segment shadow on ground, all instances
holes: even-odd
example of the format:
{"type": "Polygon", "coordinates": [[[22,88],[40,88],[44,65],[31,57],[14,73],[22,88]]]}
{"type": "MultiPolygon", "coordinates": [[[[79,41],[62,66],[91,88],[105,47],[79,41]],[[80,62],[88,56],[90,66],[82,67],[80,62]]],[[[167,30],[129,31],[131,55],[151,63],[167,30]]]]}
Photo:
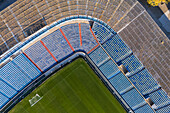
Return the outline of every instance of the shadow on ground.
{"type": "Polygon", "coordinates": [[[10,5],[17,1],[18,0],[0,0],[0,11],[1,11],[10,5]]]}

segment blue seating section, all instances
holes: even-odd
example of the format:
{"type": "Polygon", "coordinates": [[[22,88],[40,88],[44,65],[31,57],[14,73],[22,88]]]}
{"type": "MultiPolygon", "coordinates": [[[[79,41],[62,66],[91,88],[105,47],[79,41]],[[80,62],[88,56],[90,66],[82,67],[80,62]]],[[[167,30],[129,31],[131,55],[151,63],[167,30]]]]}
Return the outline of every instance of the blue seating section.
{"type": "Polygon", "coordinates": [[[0,80],[0,92],[7,96],[9,98],[11,98],[18,92],[12,88],[10,87],[12,86],[10,86],[6,83],[4,81],[0,80]]]}
{"type": "Polygon", "coordinates": [[[39,69],[34,65],[32,63],[24,54],[21,54],[19,55],[12,60],[14,63],[18,65],[20,69],[21,69],[32,79],[34,79],[38,77],[41,73],[39,69]]]}
{"type": "Polygon", "coordinates": [[[100,47],[98,47],[98,48],[94,50],[94,51],[89,54],[89,56],[97,66],[99,66],[103,63],[109,59],[108,55],[106,54],[104,50],[100,47]]]}
{"type": "Polygon", "coordinates": [[[154,112],[148,104],[145,105],[135,110],[135,113],[154,113],[154,112]]]}
{"type": "Polygon", "coordinates": [[[19,69],[10,61],[10,62],[6,64],[6,65],[1,68],[0,73],[0,78],[4,80],[6,82],[10,84],[18,91],[25,87],[31,80],[32,79],[30,79],[19,69]]]}
{"type": "Polygon", "coordinates": [[[143,70],[135,74],[129,78],[133,84],[137,87],[140,92],[144,95],[148,94],[154,91],[159,88],[159,87],[156,81],[154,80],[146,69],[143,70]]]}
{"type": "Polygon", "coordinates": [[[158,108],[163,106],[168,105],[170,104],[170,100],[168,96],[167,95],[163,90],[159,89],[159,90],[154,92],[154,93],[149,94],[149,96],[154,103],[158,108]]]}
{"type": "MultiPolygon", "coordinates": [[[[102,48],[97,46],[98,44],[92,34],[90,30],[89,24],[85,23],[81,23],[82,47],[80,44],[79,27],[78,23],[74,23],[76,24],[71,24],[61,27],[68,40],[75,50],[83,49],[84,51],[89,52],[93,47],[98,47],[89,54],[89,56],[109,81],[131,108],[137,113],[143,113],[147,112],[151,113],[153,112],[149,105],[145,101],[140,94],[132,85],[128,80],[124,74],[119,70],[117,66],[108,56],[102,48]]],[[[159,89],[158,90],[159,86],[156,82],[151,76],[146,69],[143,69],[143,66],[137,58],[133,54],[132,56],[132,51],[128,48],[118,35],[115,35],[114,31],[111,32],[111,28],[106,27],[106,25],[99,24],[95,21],[92,29],[99,41],[107,52],[113,59],[118,65],[123,64],[127,69],[130,73],[128,77],[131,81],[142,94],[151,98],[151,99],[157,107],[157,113],[165,112],[170,113],[170,100],[163,90],[159,89]]],[[[24,54],[20,54],[0,69],[0,108],[14,96],[34,79],[38,77],[41,73],[38,68],[34,65],[32,63],[24,54]]],[[[43,42],[51,52],[58,61],[61,61],[64,57],[68,57],[73,52],[66,40],[63,36],[60,30],[57,30],[42,39],[43,42]]],[[[54,64],[57,63],[41,43],[42,42],[38,41],[24,51],[37,65],[41,70],[45,71],[54,64]]],[[[53,26],[51,26],[42,32],[31,38],[27,42],[23,42],[25,46],[31,40],[45,32],[53,26]]],[[[66,20],[64,20],[57,22],[60,23],[66,20]]]]}
{"type": "Polygon", "coordinates": [[[41,43],[39,40],[38,42],[37,42],[28,48],[24,51],[33,61],[35,63],[36,63],[41,70],[44,71],[50,67],[51,65],[55,63],[55,61],[45,48],[41,43]]]}
{"type": "Polygon", "coordinates": [[[119,73],[113,77],[109,80],[110,82],[119,93],[121,93],[123,90],[128,89],[126,88],[133,86],[131,84],[123,74],[121,71],[120,73],[119,73]]]}
{"type": "Polygon", "coordinates": [[[127,92],[122,95],[123,99],[127,102],[129,106],[133,108],[134,107],[137,105],[141,104],[146,103],[144,99],[142,97],[136,90],[137,89],[132,88],[134,89],[131,89],[131,90],[127,92]]]}
{"type": "Polygon", "coordinates": [[[78,23],[73,23],[75,24],[69,24],[61,27],[62,30],[66,36],[70,43],[74,49],[75,50],[79,50],[81,48],[80,45],[80,40],[79,31],[79,27],[78,23]]]}
{"type": "Polygon", "coordinates": [[[89,24],[85,23],[81,23],[81,30],[82,42],[82,46],[85,51],[88,52],[93,48],[98,45],[98,44],[92,34],[90,30],[90,28],[89,24]]]}
{"type": "Polygon", "coordinates": [[[113,29],[105,23],[104,22],[99,20],[95,18],[90,17],[92,16],[86,16],[81,15],[77,16],[72,16],[65,18],[62,19],[56,22],[55,22],[52,24],[43,28],[35,33],[34,35],[30,36],[31,37],[27,40],[21,43],[21,42],[19,43],[17,47],[15,47],[12,51],[7,54],[2,58],[0,59],[0,63],[2,62],[14,53],[19,50],[24,46],[27,44],[28,44],[33,40],[40,36],[42,34],[46,32],[52,28],[54,28],[54,27],[59,25],[60,24],[69,20],[76,19],[86,19],[95,21],[101,24],[107,28],[113,33],[115,33],[113,29]]]}
{"type": "Polygon", "coordinates": [[[0,108],[2,108],[9,100],[7,97],[0,93],[0,108]]]}
{"type": "Polygon", "coordinates": [[[56,31],[47,36],[42,39],[43,42],[46,46],[51,52],[58,61],[63,59],[63,57],[65,57],[73,52],[65,39],[60,31],[61,30],[56,30],[56,31]]]}
{"type": "Polygon", "coordinates": [[[132,55],[128,57],[127,58],[120,62],[120,64],[123,64],[130,73],[133,73],[142,69],[143,67],[143,66],[137,58],[133,55],[132,55]]]}
{"type": "Polygon", "coordinates": [[[110,59],[111,60],[109,60],[100,66],[99,68],[104,75],[109,79],[109,78],[114,76],[116,73],[120,72],[120,71],[115,63],[110,59]]]}
{"type": "Polygon", "coordinates": [[[167,106],[162,108],[158,110],[157,109],[157,113],[170,113],[170,105],[167,106]]]}
{"type": "Polygon", "coordinates": [[[95,35],[98,39],[99,42],[102,43],[106,41],[107,39],[111,38],[114,34],[104,26],[96,22],[94,22],[92,29],[95,35]]]}
{"type": "Polygon", "coordinates": [[[120,38],[118,35],[114,35],[113,37],[106,41],[103,45],[103,46],[107,52],[108,52],[115,62],[119,62],[120,61],[131,54],[132,52],[125,44],[120,38]]]}

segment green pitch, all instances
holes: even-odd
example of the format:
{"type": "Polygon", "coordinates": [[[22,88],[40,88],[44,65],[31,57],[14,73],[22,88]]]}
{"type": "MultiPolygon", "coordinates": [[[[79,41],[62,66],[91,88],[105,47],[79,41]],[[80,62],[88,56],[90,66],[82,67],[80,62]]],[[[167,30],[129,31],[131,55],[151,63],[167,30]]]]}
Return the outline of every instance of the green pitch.
{"type": "Polygon", "coordinates": [[[48,79],[41,85],[37,88],[30,94],[15,106],[10,112],[11,113],[124,113],[126,112],[123,108],[119,103],[112,95],[104,85],[93,71],[84,60],[80,58],[65,67],[56,73],[48,79]]]}

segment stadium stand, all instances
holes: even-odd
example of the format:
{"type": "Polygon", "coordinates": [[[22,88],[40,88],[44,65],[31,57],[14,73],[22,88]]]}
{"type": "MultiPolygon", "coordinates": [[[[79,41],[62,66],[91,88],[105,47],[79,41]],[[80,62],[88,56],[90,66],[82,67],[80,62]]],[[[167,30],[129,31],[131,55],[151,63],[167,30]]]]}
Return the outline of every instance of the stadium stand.
{"type": "MultiPolygon", "coordinates": [[[[136,57],[137,52],[135,48],[141,48],[142,40],[147,45],[151,46],[154,51],[153,55],[149,55],[157,58],[155,54],[162,52],[164,60],[159,63],[165,65],[169,62],[163,52],[170,53],[167,49],[166,37],[156,25],[138,1],[134,0],[114,0],[102,1],[104,0],[96,1],[92,0],[74,1],[76,0],[69,1],[57,0],[59,1],[49,0],[18,0],[7,8],[0,12],[0,53],[1,57],[0,62],[0,109],[7,105],[9,100],[10,100],[20,91],[32,81],[52,67],[56,64],[72,54],[77,50],[82,50],[91,58],[94,63],[105,76],[107,79],[118,92],[132,110],[137,113],[146,112],[151,113],[155,111],[159,113],[169,112],[169,98],[162,88],[155,80],[143,65],[136,57]],[[157,107],[157,109],[149,105],[144,99],[150,98],[157,107]],[[161,46],[161,50],[155,45],[159,45],[159,38],[165,41],[166,46],[161,46]],[[121,64],[129,71],[126,75],[118,68],[121,64]],[[14,58],[10,57],[19,50],[23,51],[14,58]],[[70,25],[69,21],[78,19],[70,25]],[[68,20],[68,24],[61,25],[61,23],[67,23],[68,20]],[[49,34],[44,37],[43,34],[49,34]],[[81,20],[87,21],[83,23],[81,20]],[[55,31],[50,31],[55,28],[55,31]],[[10,61],[6,62],[8,58],[10,61]],[[144,20],[149,20],[145,22],[144,20]]],[[[153,68],[158,74],[160,70],[154,64],[153,68]]],[[[147,47],[139,50],[148,52],[147,47]]],[[[143,59],[144,63],[148,60],[143,59]]],[[[167,73],[169,75],[167,71],[161,71],[167,73]]],[[[145,58],[147,55],[141,57],[145,58]]],[[[162,68],[163,66],[158,67],[162,68]]]]}
{"type": "Polygon", "coordinates": [[[4,106],[8,101],[9,99],[1,93],[0,94],[0,106],[4,106]]]}
{"type": "Polygon", "coordinates": [[[159,113],[169,113],[170,111],[170,105],[166,106],[156,111],[159,113]]]}
{"type": "Polygon", "coordinates": [[[119,72],[118,74],[109,79],[109,80],[111,83],[120,94],[122,94],[126,92],[127,91],[129,91],[125,89],[130,89],[134,87],[131,85],[131,84],[123,74],[124,73],[119,72]]]}
{"type": "Polygon", "coordinates": [[[101,47],[97,47],[99,48],[95,48],[97,49],[89,54],[90,57],[97,66],[100,66],[101,65],[108,60],[109,60],[109,58],[105,52],[101,47]]]}
{"type": "Polygon", "coordinates": [[[125,66],[129,73],[133,74],[134,73],[142,69],[143,67],[143,66],[139,61],[134,55],[132,55],[123,60],[118,63],[118,65],[123,64],[125,66]]]}
{"type": "Polygon", "coordinates": [[[81,32],[82,42],[82,46],[86,52],[88,52],[93,48],[98,45],[98,44],[92,34],[90,30],[90,28],[89,24],[82,23],[81,26],[81,32]]]}
{"type": "Polygon", "coordinates": [[[83,42],[80,42],[80,38],[79,33],[80,35],[79,31],[79,27],[78,23],[74,24],[69,24],[62,27],[61,28],[69,41],[72,46],[73,46],[74,50],[79,50],[80,46],[82,46],[79,44],[83,42]]]}
{"type": "Polygon", "coordinates": [[[123,17],[125,18],[121,18],[119,21],[119,22],[116,23],[113,27],[113,29],[117,32],[122,29],[125,25],[129,24],[129,22],[130,22],[136,18],[138,16],[144,11],[144,9],[141,4],[137,2],[136,4],[135,2],[136,5],[130,8],[132,9],[123,17]]]}
{"type": "Polygon", "coordinates": [[[48,52],[45,48],[41,43],[39,40],[38,42],[37,42],[28,48],[24,51],[29,57],[30,58],[34,61],[33,62],[37,64],[39,68],[43,71],[48,68],[53,64],[55,63],[55,60],[53,58],[48,52]]]}
{"type": "Polygon", "coordinates": [[[31,79],[34,79],[38,77],[41,73],[39,69],[34,65],[32,63],[24,54],[20,54],[12,60],[17,66],[18,64],[18,67],[22,70],[29,76],[30,76],[31,79]]]}
{"type": "Polygon", "coordinates": [[[6,64],[6,65],[1,68],[0,75],[1,79],[2,79],[13,86],[17,91],[18,91],[25,87],[31,80],[27,75],[14,64],[10,61],[10,62],[6,64]],[[6,76],[7,75],[9,76],[6,76]]]}
{"type": "Polygon", "coordinates": [[[139,93],[133,88],[131,88],[131,89],[122,95],[122,96],[126,101],[132,108],[132,109],[136,110],[135,109],[139,107],[137,106],[141,106],[146,103],[142,97],[143,96],[139,95],[139,93]],[[129,97],[133,97],[134,98],[129,98],[129,97]]]}
{"type": "MultiPolygon", "coordinates": [[[[86,51],[88,55],[112,85],[118,92],[133,111],[140,111],[146,109],[149,111],[153,111],[153,108],[149,107],[145,99],[149,97],[152,99],[152,94],[156,93],[160,87],[154,80],[140,62],[133,54],[132,56],[132,51],[125,45],[118,35],[113,35],[112,37],[108,37],[108,35],[103,35],[103,39],[106,39],[104,43],[98,44],[98,41],[94,38],[96,38],[93,34],[93,27],[91,31],[90,24],[84,23],[75,23],[69,24],[65,24],[46,36],[38,38],[34,42],[33,38],[29,46],[26,42],[26,46],[22,49],[23,53],[13,57],[5,66],[2,66],[1,70],[3,70],[3,76],[6,72],[6,68],[9,68],[8,64],[12,67],[12,71],[16,72],[18,73],[14,73],[13,77],[16,77],[15,81],[11,81],[11,79],[4,76],[1,77],[4,82],[3,84],[8,84],[9,89],[11,89],[10,93],[2,91],[8,98],[7,101],[12,97],[17,94],[16,92],[21,90],[27,85],[34,79],[38,77],[41,73],[46,71],[59,61],[61,61],[67,57],[74,52],[74,49],[86,51]],[[126,75],[122,73],[118,66],[123,64],[128,71],[126,75]],[[18,84],[19,79],[24,79],[23,83],[18,84]],[[121,43],[123,46],[122,48],[117,47],[117,44],[119,47],[121,43]],[[85,40],[90,41],[90,43],[83,42],[85,40]],[[147,84],[145,79],[150,80],[147,84]],[[128,98],[128,95],[131,95],[131,99],[128,98]],[[82,39],[82,48],[81,43],[80,36],[82,39]],[[118,50],[118,54],[114,52],[118,50]],[[116,54],[119,56],[112,56],[116,54]],[[112,42],[108,43],[111,39],[112,42]],[[77,43],[73,47],[74,43],[77,43]],[[109,49],[109,45],[112,44],[109,49]],[[110,49],[115,49],[114,51],[110,49]]],[[[163,107],[166,106],[168,101],[164,102],[160,102],[159,106],[163,107]]],[[[41,31],[37,37],[43,33],[48,30],[41,31]]],[[[157,105],[157,101],[152,100],[156,106],[157,105]]],[[[106,28],[107,27],[101,24],[102,28],[106,28]]],[[[111,30],[107,29],[110,33],[111,33],[111,30]]],[[[161,98],[166,99],[166,96],[161,98]]]]}
{"type": "Polygon", "coordinates": [[[149,95],[149,96],[154,103],[158,108],[161,107],[165,106],[170,104],[170,99],[169,98],[163,90],[159,89],[159,90],[150,94],[149,95]]]}
{"type": "Polygon", "coordinates": [[[58,61],[60,60],[65,56],[71,53],[72,51],[68,44],[67,43],[67,42],[64,38],[60,31],[58,30],[54,32],[42,39],[43,42],[46,46],[51,52],[58,61]]]}
{"type": "Polygon", "coordinates": [[[120,72],[120,71],[115,63],[110,59],[111,60],[108,60],[101,65],[100,64],[99,68],[104,75],[109,79],[115,75],[120,72]]]}
{"type": "Polygon", "coordinates": [[[102,45],[104,48],[110,55],[113,59],[114,61],[118,62],[130,55],[132,52],[124,43],[119,37],[120,36],[116,35],[114,36],[108,40],[102,45]]]}
{"type": "Polygon", "coordinates": [[[143,113],[147,111],[149,113],[154,113],[150,108],[150,106],[146,104],[145,105],[135,110],[135,113],[143,113]]]}
{"type": "Polygon", "coordinates": [[[111,32],[109,31],[111,30],[109,30],[105,27],[96,22],[94,22],[92,29],[95,35],[98,39],[100,43],[104,43],[107,39],[111,38],[114,34],[111,32]]]}
{"type": "Polygon", "coordinates": [[[129,78],[132,82],[139,90],[144,95],[148,94],[158,89],[159,88],[161,87],[157,84],[157,83],[148,72],[145,68],[144,70],[141,71],[129,77],[129,78]]]}
{"type": "Polygon", "coordinates": [[[18,92],[16,90],[11,87],[11,86],[6,83],[5,82],[5,81],[0,80],[1,87],[1,91],[0,92],[5,95],[9,98],[11,98],[18,92]],[[7,91],[7,89],[8,89],[8,90],[7,91]]]}
{"type": "Polygon", "coordinates": [[[116,10],[113,15],[111,15],[110,19],[107,21],[109,21],[108,24],[109,26],[113,26],[125,16],[131,8],[132,7],[136,4],[136,0],[124,0],[122,1],[123,0],[119,1],[122,3],[117,6],[119,7],[116,7],[116,10]]]}

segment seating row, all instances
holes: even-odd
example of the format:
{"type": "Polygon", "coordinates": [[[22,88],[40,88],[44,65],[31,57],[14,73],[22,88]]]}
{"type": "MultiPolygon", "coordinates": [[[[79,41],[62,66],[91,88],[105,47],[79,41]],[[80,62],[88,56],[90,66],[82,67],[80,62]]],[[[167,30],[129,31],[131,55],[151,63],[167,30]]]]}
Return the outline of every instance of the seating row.
{"type": "Polygon", "coordinates": [[[0,69],[0,103],[0,109],[7,102],[12,98],[27,85],[32,81],[38,77],[41,73],[39,69],[22,53],[20,54],[11,60],[0,69]]]}

